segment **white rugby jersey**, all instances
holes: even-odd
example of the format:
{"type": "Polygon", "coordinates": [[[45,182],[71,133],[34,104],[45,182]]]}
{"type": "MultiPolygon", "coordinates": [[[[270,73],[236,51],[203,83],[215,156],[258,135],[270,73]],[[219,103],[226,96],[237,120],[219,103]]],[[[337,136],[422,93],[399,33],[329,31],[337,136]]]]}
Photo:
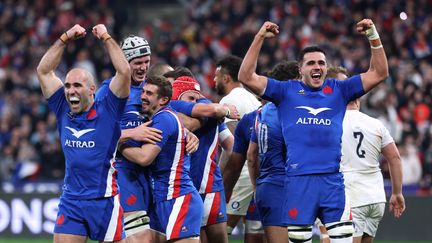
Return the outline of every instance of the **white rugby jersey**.
{"type": "Polygon", "coordinates": [[[351,202],[351,207],[357,207],[373,203],[386,202],[383,179],[379,165],[379,158],[382,148],[394,142],[389,132],[380,121],[356,110],[347,110],[343,122],[342,153],[341,170],[344,174],[346,189],[351,202]]]}

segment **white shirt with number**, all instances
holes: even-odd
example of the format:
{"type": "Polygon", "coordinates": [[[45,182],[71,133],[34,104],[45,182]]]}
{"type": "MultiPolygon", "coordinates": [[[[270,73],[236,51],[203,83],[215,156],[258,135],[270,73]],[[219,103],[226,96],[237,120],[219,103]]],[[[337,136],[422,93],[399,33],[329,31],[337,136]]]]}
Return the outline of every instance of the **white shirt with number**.
{"type": "Polygon", "coordinates": [[[380,168],[379,159],[382,148],[394,142],[389,132],[380,121],[356,110],[347,110],[345,116],[343,123],[342,150],[342,155],[341,170],[344,174],[346,190],[352,207],[357,207],[382,202],[386,202],[383,179],[380,168]]]}

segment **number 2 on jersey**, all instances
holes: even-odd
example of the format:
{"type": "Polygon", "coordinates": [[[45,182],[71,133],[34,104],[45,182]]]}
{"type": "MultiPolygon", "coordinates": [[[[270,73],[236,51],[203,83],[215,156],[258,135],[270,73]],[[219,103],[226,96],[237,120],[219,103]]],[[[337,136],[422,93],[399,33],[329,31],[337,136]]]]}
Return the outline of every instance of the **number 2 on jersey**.
{"type": "Polygon", "coordinates": [[[365,153],[367,153],[363,150],[361,148],[362,143],[364,136],[362,132],[353,132],[353,135],[355,139],[359,138],[358,144],[356,150],[356,152],[359,158],[365,158],[365,153]]]}

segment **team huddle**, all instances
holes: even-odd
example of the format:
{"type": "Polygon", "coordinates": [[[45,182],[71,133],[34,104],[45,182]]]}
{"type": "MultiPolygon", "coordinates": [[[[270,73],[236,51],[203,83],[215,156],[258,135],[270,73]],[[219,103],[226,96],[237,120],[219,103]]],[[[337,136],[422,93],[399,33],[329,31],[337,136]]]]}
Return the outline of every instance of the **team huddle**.
{"type": "Polygon", "coordinates": [[[102,24],[94,26],[91,33],[104,44],[116,73],[97,89],[92,75],[86,69],[74,68],[68,72],[63,83],[55,72],[67,43],[86,36],[86,30],[78,24],[64,32],[43,56],[37,68],[41,88],[51,110],[55,113],[66,164],[66,173],[54,233],[54,242],[86,242],[87,238],[102,242],[228,242],[228,236],[241,219],[245,224],[245,242],[312,242],[312,226],[319,221],[322,242],[372,242],[384,212],[386,199],[379,164],[380,153],[389,162],[392,184],[392,194],[389,201],[390,209],[396,218],[400,217],[405,209],[402,187],[402,173],[399,153],[387,129],[377,120],[359,112],[360,104],[359,98],[388,77],[388,68],[386,56],[377,31],[371,20],[365,19],[357,23],[357,31],[367,37],[371,46],[370,67],[366,72],[348,77],[346,70],[340,67],[328,67],[325,52],[317,46],[305,47],[296,62],[281,62],[264,76],[255,73],[260,50],[265,39],[278,36],[279,26],[266,21],[256,35],[244,58],[229,56],[217,61],[214,80],[217,93],[223,97],[219,103],[213,103],[203,95],[199,83],[192,72],[184,67],[171,68],[168,64],[159,63],[150,67],[151,48],[146,39],[136,36],[127,36],[119,46],[102,24]]]}

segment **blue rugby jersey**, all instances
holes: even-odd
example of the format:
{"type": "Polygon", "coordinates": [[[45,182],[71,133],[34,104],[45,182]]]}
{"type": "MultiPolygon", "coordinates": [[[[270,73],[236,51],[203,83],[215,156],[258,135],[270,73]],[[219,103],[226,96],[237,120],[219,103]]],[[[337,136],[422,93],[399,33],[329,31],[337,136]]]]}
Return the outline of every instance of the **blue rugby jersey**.
{"type": "Polygon", "coordinates": [[[346,108],[348,102],[363,95],[364,93],[360,75],[355,75],[343,81],[332,79],[327,79],[319,89],[314,89],[297,80],[292,80],[289,82],[280,82],[269,78],[263,98],[272,101],[277,106],[287,151],[287,155],[286,172],[288,176],[325,173],[332,173],[339,172],[341,153],[342,124],[346,108]]]}
{"type": "Polygon", "coordinates": [[[89,111],[78,114],[72,114],[64,94],[64,86],[53,94],[48,100],[48,104],[50,108],[56,115],[60,138],[66,162],[66,172],[63,189],[63,196],[72,199],[90,199],[115,196],[118,192],[114,164],[114,157],[117,147],[117,142],[121,134],[120,125],[120,117],[123,112],[127,98],[119,99],[108,89],[104,97],[95,101],[89,111]]]}
{"type": "MultiPolygon", "coordinates": [[[[191,177],[195,187],[200,194],[221,191],[223,190],[223,184],[222,177],[217,161],[219,157],[218,148],[219,133],[228,128],[224,123],[219,124],[217,120],[212,118],[206,118],[203,127],[194,132],[199,139],[199,147],[197,151],[191,155],[191,177]]],[[[211,103],[208,99],[202,98],[197,101],[197,103],[202,103],[209,104],[211,103]]],[[[184,113],[180,107],[174,108],[179,112],[184,113]]]]}
{"type": "Polygon", "coordinates": [[[168,106],[166,106],[157,111],[151,119],[153,120],[151,126],[162,131],[163,140],[156,144],[162,149],[151,165],[151,176],[153,180],[153,189],[154,197],[156,202],[173,199],[196,190],[190,177],[190,155],[186,153],[186,134],[183,125],[175,112],[168,106]]]}
{"type": "MultiPolygon", "coordinates": [[[[124,112],[121,116],[121,129],[129,129],[134,128],[142,124],[148,120],[148,118],[142,115],[141,110],[142,105],[141,102],[141,97],[142,89],[144,82],[138,84],[140,85],[131,85],[130,94],[125,107],[124,112]]],[[[116,167],[123,167],[140,170],[141,166],[130,161],[125,158],[119,151],[116,155],[116,167]]],[[[111,78],[104,81],[101,86],[98,90],[96,94],[96,100],[104,97],[109,89],[109,85],[113,78],[111,78]]],[[[130,144],[126,142],[133,147],[133,143],[130,144]]]]}
{"type": "Polygon", "coordinates": [[[234,142],[233,151],[246,156],[252,131],[257,113],[257,109],[253,111],[244,115],[238,123],[234,132],[234,142]]]}
{"type": "Polygon", "coordinates": [[[262,107],[258,109],[257,115],[251,136],[251,141],[252,141],[258,144],[260,165],[259,176],[257,179],[257,184],[263,183],[265,182],[279,185],[283,185],[284,182],[285,172],[286,148],[284,143],[281,125],[279,119],[277,108],[273,103],[269,102],[262,107]]]}

